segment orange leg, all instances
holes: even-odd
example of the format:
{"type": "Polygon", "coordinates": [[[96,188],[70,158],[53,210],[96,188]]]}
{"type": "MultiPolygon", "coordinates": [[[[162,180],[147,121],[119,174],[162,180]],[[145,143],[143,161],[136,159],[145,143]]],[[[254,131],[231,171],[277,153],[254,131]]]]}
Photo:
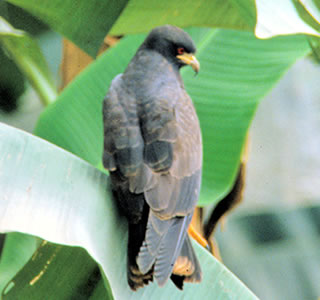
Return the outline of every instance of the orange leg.
{"type": "Polygon", "coordinates": [[[211,252],[210,247],[206,239],[203,238],[195,229],[193,225],[194,224],[190,224],[189,229],[188,227],[188,232],[190,236],[194,239],[202,246],[211,252]]]}

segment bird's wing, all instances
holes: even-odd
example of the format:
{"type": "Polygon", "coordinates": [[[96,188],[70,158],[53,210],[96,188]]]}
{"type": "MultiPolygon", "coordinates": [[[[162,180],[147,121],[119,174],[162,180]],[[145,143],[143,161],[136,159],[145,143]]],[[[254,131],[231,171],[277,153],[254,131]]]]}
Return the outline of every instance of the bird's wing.
{"type": "Polygon", "coordinates": [[[137,261],[140,269],[144,271],[154,263],[154,274],[159,284],[163,285],[170,276],[175,262],[180,253],[199,193],[201,180],[202,150],[200,128],[190,97],[182,89],[172,90],[173,100],[159,94],[160,98],[148,101],[142,104],[126,91],[122,83],[122,75],[118,75],[113,81],[104,102],[103,114],[104,118],[104,149],[103,162],[105,167],[111,171],[119,170],[128,180],[131,193],[144,193],[145,200],[151,208],[149,214],[145,240],[140,250],[137,261]]]}
{"type": "MultiPolygon", "coordinates": [[[[115,77],[110,86],[109,91],[104,100],[103,105],[104,142],[103,163],[105,168],[111,171],[119,170],[124,177],[134,177],[141,173],[148,173],[141,171],[141,166],[143,162],[143,151],[144,143],[141,135],[139,121],[137,114],[137,105],[135,99],[123,88],[122,79],[122,74],[115,77]]],[[[144,186],[148,185],[145,181],[144,186]]]]}
{"type": "MultiPolygon", "coordinates": [[[[144,154],[144,159],[151,156],[156,158],[163,163],[170,161],[170,165],[166,172],[155,174],[157,183],[152,188],[144,190],[146,201],[159,218],[164,219],[176,216],[183,216],[192,212],[196,204],[199,194],[201,177],[202,161],[202,143],[199,122],[197,117],[191,100],[187,93],[183,90],[180,94],[180,99],[177,101],[173,111],[174,119],[167,123],[171,127],[163,126],[159,126],[158,133],[158,138],[149,144],[163,145],[156,150],[150,149],[145,145],[144,154]]],[[[148,138],[143,134],[145,144],[148,144],[148,138]]],[[[154,173],[158,170],[153,169],[154,173]]]]}
{"type": "MultiPolygon", "coordinates": [[[[177,140],[177,122],[175,114],[175,101],[174,100],[160,94],[158,97],[150,97],[141,105],[140,120],[141,131],[145,143],[144,154],[144,161],[154,173],[162,173],[167,172],[172,165],[173,159],[173,145],[177,140]]],[[[167,87],[166,91],[171,91],[167,87]]]]}
{"type": "MultiPolygon", "coordinates": [[[[145,198],[151,209],[149,215],[145,240],[141,248],[137,261],[142,272],[147,271],[154,263],[154,275],[159,285],[163,285],[167,280],[172,272],[176,260],[180,253],[185,240],[187,229],[190,223],[193,211],[199,196],[201,179],[202,157],[202,144],[199,123],[193,105],[189,96],[183,91],[182,96],[176,103],[174,110],[174,121],[170,121],[173,125],[170,138],[165,138],[167,133],[162,131],[167,130],[166,126],[159,127],[158,132],[158,138],[152,143],[159,142],[165,143],[166,147],[162,147],[158,150],[167,162],[171,156],[171,164],[167,172],[163,172],[155,175],[156,179],[156,184],[151,188],[144,191],[145,198]],[[173,135],[176,139],[170,139],[173,135]]],[[[149,149],[145,147],[144,160],[149,153],[146,153],[149,149]]],[[[157,156],[157,152],[152,149],[153,153],[149,155],[157,156]]],[[[198,263],[195,267],[197,272],[200,272],[198,263]]],[[[149,143],[144,134],[145,143],[149,143]]],[[[152,169],[155,173],[158,170],[152,169]]]]}

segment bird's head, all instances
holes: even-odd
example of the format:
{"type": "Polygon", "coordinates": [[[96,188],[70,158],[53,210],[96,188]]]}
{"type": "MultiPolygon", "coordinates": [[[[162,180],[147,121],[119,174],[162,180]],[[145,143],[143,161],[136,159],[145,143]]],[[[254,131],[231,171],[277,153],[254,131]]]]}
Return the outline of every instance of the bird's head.
{"type": "Polygon", "coordinates": [[[143,45],[148,49],[158,52],[165,57],[171,62],[179,67],[179,68],[186,65],[190,65],[194,70],[197,74],[201,66],[195,56],[196,48],[194,43],[191,38],[186,32],[179,28],[174,26],[168,25],[164,26],[156,27],[150,32],[145,41],[143,45]]]}

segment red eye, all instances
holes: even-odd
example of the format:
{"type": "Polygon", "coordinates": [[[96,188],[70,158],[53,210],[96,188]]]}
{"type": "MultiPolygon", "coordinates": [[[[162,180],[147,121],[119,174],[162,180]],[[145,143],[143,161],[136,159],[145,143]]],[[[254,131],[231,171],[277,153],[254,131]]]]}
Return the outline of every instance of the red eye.
{"type": "Polygon", "coordinates": [[[184,48],[181,47],[177,49],[177,53],[180,55],[184,54],[185,51],[184,48]]]}

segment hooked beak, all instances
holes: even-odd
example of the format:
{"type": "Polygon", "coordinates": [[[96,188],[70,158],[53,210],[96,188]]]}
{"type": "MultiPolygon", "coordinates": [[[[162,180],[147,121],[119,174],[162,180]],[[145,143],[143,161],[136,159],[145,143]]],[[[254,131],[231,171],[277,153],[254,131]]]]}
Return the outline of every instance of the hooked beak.
{"type": "Polygon", "coordinates": [[[185,53],[181,55],[177,55],[176,57],[181,60],[184,64],[190,65],[196,73],[198,73],[200,69],[200,64],[199,62],[193,54],[189,53],[185,53]]]}

